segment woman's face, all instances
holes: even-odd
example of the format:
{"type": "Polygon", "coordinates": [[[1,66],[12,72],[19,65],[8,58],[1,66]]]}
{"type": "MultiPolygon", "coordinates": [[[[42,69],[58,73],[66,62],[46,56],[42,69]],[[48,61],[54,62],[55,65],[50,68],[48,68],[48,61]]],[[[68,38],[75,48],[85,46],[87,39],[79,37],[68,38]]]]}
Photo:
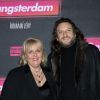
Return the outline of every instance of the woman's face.
{"type": "Polygon", "coordinates": [[[75,41],[76,36],[74,32],[73,31],[72,25],[71,24],[67,22],[62,22],[64,23],[60,23],[57,27],[57,41],[61,43],[62,45],[66,46],[70,46],[73,42],[74,41],[75,41]]]}
{"type": "Polygon", "coordinates": [[[26,55],[25,56],[29,65],[30,66],[36,68],[34,67],[39,67],[42,61],[43,55],[43,51],[41,47],[41,44],[40,43],[36,43],[31,46],[32,47],[27,48],[26,55]]]}

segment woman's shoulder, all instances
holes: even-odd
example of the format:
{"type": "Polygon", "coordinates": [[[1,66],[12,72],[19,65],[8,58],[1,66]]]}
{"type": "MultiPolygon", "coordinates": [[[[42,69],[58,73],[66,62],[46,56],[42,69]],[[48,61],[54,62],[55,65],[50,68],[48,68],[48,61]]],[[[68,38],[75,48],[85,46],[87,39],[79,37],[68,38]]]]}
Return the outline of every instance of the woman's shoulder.
{"type": "Polygon", "coordinates": [[[7,76],[10,77],[11,76],[12,78],[12,76],[16,77],[21,75],[24,71],[26,67],[25,66],[22,66],[14,68],[9,71],[7,76]]]}

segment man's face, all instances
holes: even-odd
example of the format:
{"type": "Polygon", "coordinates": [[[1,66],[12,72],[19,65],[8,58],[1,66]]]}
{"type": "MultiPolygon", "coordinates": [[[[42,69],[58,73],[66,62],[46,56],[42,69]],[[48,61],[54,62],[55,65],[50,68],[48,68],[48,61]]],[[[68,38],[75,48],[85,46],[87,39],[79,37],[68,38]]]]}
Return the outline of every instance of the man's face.
{"type": "Polygon", "coordinates": [[[64,23],[60,23],[57,28],[57,32],[56,30],[57,34],[57,38],[56,38],[58,42],[62,44],[63,46],[67,46],[66,47],[71,45],[71,43],[72,45],[75,40],[76,36],[74,32],[73,31],[72,25],[71,24],[67,22],[62,22],[64,23]]]}

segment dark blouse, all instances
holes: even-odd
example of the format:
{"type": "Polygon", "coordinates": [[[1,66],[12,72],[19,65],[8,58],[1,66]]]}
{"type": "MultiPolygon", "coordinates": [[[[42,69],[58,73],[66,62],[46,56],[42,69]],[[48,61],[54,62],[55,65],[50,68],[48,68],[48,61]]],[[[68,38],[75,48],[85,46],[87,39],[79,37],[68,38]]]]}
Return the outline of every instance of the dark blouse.
{"type": "Polygon", "coordinates": [[[39,87],[40,94],[41,98],[41,100],[52,100],[51,96],[52,98],[51,93],[47,80],[44,85],[41,87],[39,87]]]}

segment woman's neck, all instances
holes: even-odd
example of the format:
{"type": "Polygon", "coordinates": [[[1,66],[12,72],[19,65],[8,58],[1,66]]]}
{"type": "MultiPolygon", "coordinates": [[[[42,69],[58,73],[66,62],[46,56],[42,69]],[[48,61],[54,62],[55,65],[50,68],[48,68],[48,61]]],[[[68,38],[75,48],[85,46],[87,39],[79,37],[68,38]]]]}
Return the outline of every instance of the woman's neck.
{"type": "Polygon", "coordinates": [[[30,69],[34,78],[37,85],[39,87],[44,86],[42,85],[46,82],[46,78],[41,67],[42,66],[34,67],[31,66],[30,69]]]}

